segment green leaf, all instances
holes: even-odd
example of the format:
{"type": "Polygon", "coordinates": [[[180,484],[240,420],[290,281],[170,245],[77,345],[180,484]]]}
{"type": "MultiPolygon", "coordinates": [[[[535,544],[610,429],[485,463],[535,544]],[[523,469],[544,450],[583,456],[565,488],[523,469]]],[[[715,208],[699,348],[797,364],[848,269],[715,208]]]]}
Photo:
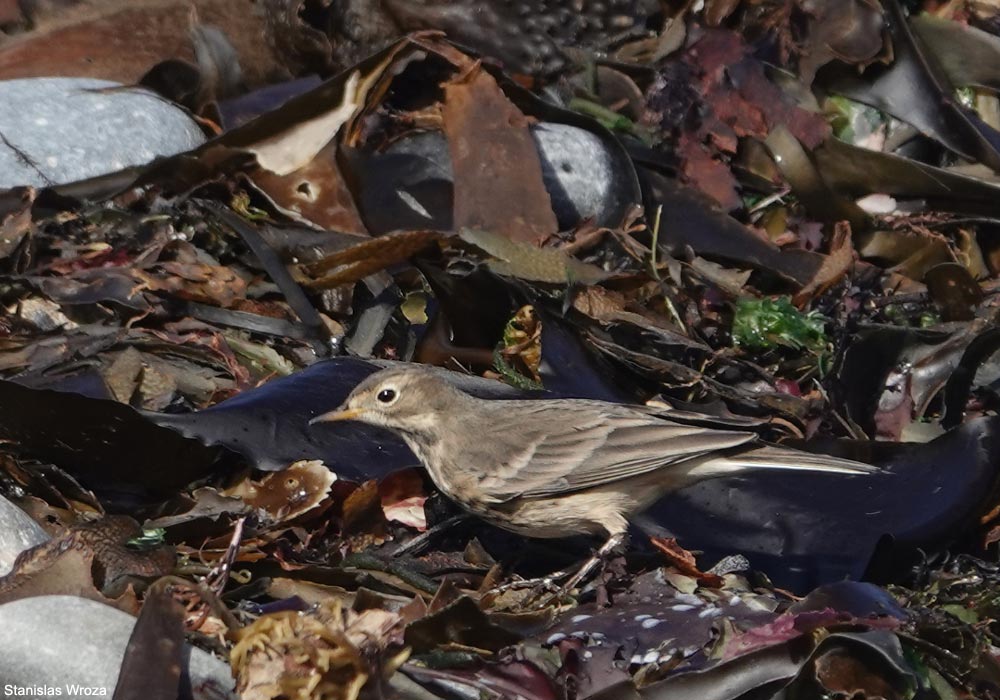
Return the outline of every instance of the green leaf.
{"type": "Polygon", "coordinates": [[[805,349],[819,355],[826,349],[825,318],[815,311],[804,314],[794,307],[788,298],[776,299],[740,299],[737,303],[732,333],[734,345],[754,349],[765,350],[780,346],[796,349],[805,349]]]}
{"type": "Polygon", "coordinates": [[[127,546],[141,550],[150,549],[164,544],[166,530],[163,528],[156,528],[152,529],[144,529],[138,537],[128,540],[127,546]]]}
{"type": "Polygon", "coordinates": [[[962,622],[969,624],[976,624],[979,620],[979,616],[974,610],[959,604],[949,604],[940,606],[940,609],[950,614],[962,622]]]}

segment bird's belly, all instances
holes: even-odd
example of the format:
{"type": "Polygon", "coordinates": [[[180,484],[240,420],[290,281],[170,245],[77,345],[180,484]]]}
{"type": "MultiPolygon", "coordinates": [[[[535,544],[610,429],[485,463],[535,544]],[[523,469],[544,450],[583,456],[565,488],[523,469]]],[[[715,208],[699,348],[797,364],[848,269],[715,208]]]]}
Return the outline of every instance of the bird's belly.
{"type": "Polygon", "coordinates": [[[524,498],[473,511],[482,518],[502,528],[528,537],[539,538],[559,538],[585,534],[610,534],[627,529],[626,515],[633,509],[629,498],[618,494],[594,490],[548,498],[524,498]]]}

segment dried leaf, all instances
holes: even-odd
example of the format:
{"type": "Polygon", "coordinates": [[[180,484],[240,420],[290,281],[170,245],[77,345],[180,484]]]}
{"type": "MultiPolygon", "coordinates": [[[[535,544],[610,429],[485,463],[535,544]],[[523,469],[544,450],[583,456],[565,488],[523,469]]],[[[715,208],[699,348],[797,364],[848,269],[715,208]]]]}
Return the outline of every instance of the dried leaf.
{"type": "Polygon", "coordinates": [[[226,497],[239,497],[250,506],[263,512],[274,522],[283,522],[294,518],[318,506],[325,498],[337,477],[319,460],[303,460],[294,463],[285,470],[268,474],[258,481],[247,479],[223,492],[226,497]]]}
{"type": "Polygon", "coordinates": [[[544,186],[539,155],[528,127],[528,120],[508,99],[492,77],[478,66],[472,66],[459,78],[446,85],[442,117],[451,155],[454,181],[454,228],[486,229],[517,242],[539,243],[558,231],[558,226],[549,196],[544,186]]]}
{"type": "Polygon", "coordinates": [[[462,229],[459,234],[462,240],[472,244],[494,257],[486,264],[497,273],[531,281],[564,284],[578,283],[585,285],[596,284],[612,276],[598,267],[580,261],[567,255],[558,249],[546,248],[538,248],[489,231],[470,229],[462,229]]]}
{"type": "Polygon", "coordinates": [[[854,261],[854,251],[851,238],[851,231],[849,223],[845,221],[835,224],[829,252],[822,264],[813,277],[792,299],[793,303],[800,308],[804,307],[811,299],[821,294],[842,279],[847,273],[854,261]]]}
{"type": "Polygon", "coordinates": [[[717,588],[723,585],[723,578],[715,574],[704,572],[698,568],[693,554],[679,546],[676,539],[668,538],[652,537],[650,541],[668,560],[672,566],[678,569],[681,573],[695,577],[702,586],[717,588]]]}
{"type": "Polygon", "coordinates": [[[356,700],[372,674],[387,678],[406,660],[408,652],[399,650],[398,638],[393,632],[400,621],[398,614],[372,609],[358,613],[341,608],[340,601],[327,601],[308,613],[284,612],[262,616],[240,633],[240,640],[232,650],[230,658],[238,683],[237,690],[245,700],[268,700],[280,696],[298,700],[356,700]]]}

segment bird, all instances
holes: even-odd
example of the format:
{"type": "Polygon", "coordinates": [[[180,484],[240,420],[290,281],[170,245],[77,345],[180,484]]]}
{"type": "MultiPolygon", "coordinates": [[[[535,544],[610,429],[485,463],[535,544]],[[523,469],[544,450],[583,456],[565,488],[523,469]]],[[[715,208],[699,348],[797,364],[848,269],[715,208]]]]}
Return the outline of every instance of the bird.
{"type": "Polygon", "coordinates": [[[756,431],[746,429],[756,420],[722,419],[695,412],[584,399],[480,399],[462,391],[425,366],[415,365],[377,371],[357,385],[339,408],[311,419],[310,425],[339,421],[358,421],[390,430],[403,440],[426,469],[437,488],[465,510],[501,528],[530,538],[558,538],[584,534],[604,536],[604,544],[562,587],[568,591],[581,582],[603,559],[626,539],[629,521],[664,495],[696,481],[756,469],[806,470],[857,476],[881,471],[872,465],[765,444],[756,431]]]}

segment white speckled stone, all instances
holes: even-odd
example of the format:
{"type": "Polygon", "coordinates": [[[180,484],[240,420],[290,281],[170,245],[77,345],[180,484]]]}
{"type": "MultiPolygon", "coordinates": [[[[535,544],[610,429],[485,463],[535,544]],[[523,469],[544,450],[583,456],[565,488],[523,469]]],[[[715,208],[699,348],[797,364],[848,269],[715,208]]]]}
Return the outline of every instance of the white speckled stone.
{"type": "MultiPolygon", "coordinates": [[[[56,695],[53,689],[60,689],[59,698],[112,697],[128,641],[136,619],[127,613],[95,601],[71,596],[57,595],[27,598],[0,605],[0,697],[50,698],[56,695]],[[15,686],[29,691],[2,694],[6,686],[15,686]],[[70,691],[72,686],[92,689],[91,693],[70,691]]],[[[231,689],[234,685],[228,665],[203,650],[187,647],[190,652],[186,664],[194,699],[199,700],[219,700],[237,697],[231,689]]]]}
{"type": "Polygon", "coordinates": [[[22,510],[5,498],[0,497],[0,577],[8,574],[12,568],[14,561],[21,552],[49,540],[49,535],[33,520],[22,510]]]}
{"type": "Polygon", "coordinates": [[[146,163],[158,156],[171,155],[194,148],[205,140],[202,131],[184,111],[148,90],[123,86],[109,81],[78,78],[32,78],[0,82],[0,188],[27,185],[41,186],[71,182],[146,163]]]}
{"type": "Polygon", "coordinates": [[[541,159],[543,180],[553,202],[553,209],[560,218],[560,229],[570,228],[584,219],[600,221],[611,211],[618,211],[622,204],[616,198],[622,196],[621,188],[615,181],[622,171],[621,166],[599,137],[589,131],[569,125],[553,123],[542,123],[534,126],[531,132],[541,159]]]}

